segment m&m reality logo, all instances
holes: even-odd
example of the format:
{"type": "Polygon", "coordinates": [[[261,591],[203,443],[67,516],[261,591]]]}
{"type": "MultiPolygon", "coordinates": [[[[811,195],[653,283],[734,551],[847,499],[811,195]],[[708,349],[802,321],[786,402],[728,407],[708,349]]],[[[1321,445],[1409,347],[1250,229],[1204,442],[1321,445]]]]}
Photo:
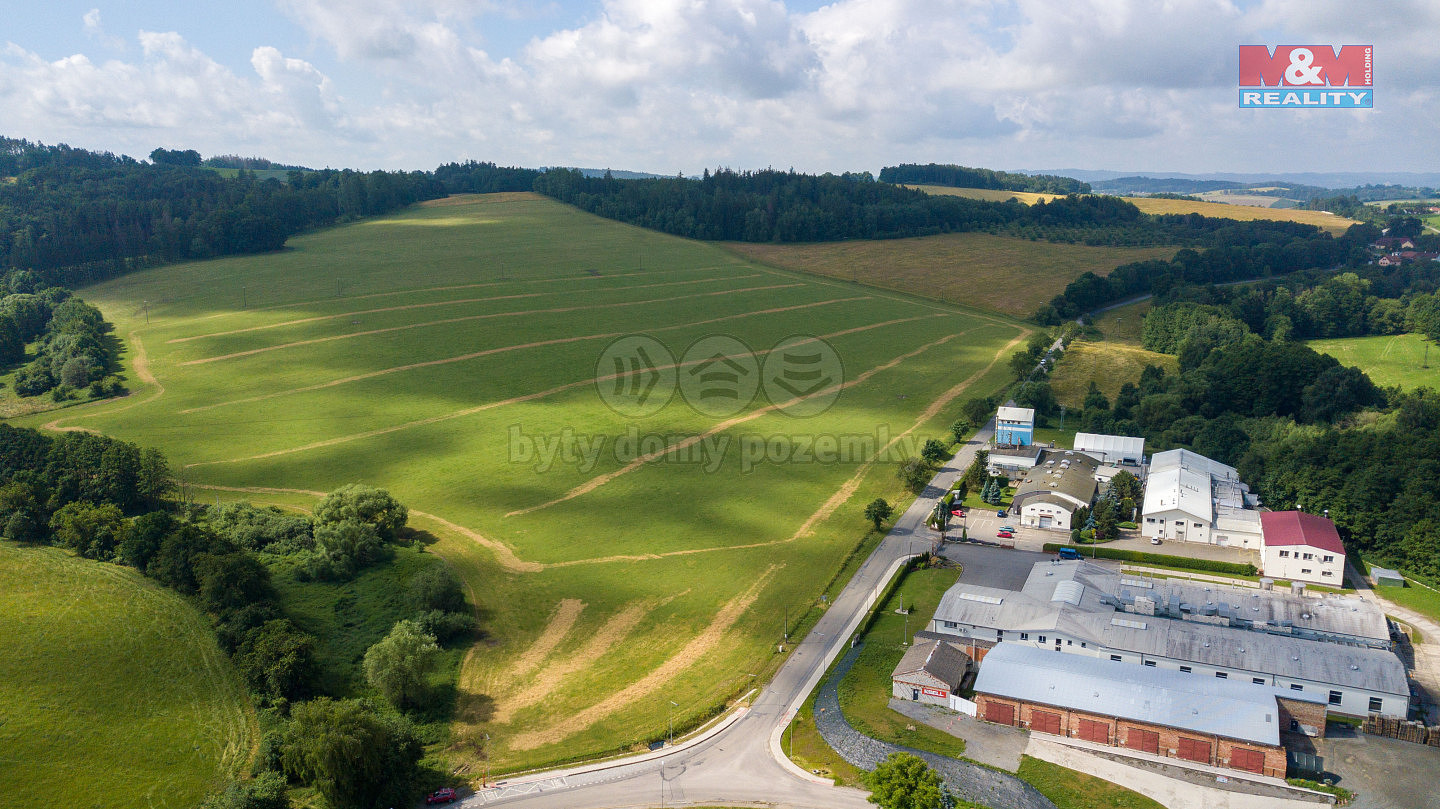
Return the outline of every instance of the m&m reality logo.
{"type": "Polygon", "coordinates": [[[1373,108],[1372,65],[1373,45],[1345,45],[1336,50],[1330,45],[1278,46],[1273,49],[1263,45],[1241,45],[1239,49],[1239,106],[1243,108],[1373,108]]]}

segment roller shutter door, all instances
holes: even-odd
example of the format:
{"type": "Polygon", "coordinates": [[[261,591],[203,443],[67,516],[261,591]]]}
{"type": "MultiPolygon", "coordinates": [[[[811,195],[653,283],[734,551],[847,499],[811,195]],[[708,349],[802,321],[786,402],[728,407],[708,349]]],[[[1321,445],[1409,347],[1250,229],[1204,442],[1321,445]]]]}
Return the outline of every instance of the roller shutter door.
{"type": "Polygon", "coordinates": [[[1177,754],[1179,758],[1202,763],[1210,763],[1210,746],[1208,741],[1181,737],[1178,740],[1177,754]]]}
{"type": "Polygon", "coordinates": [[[1233,768],[1259,774],[1264,774],[1265,757],[1264,752],[1237,747],[1232,749],[1230,763],[1233,768]]]}
{"type": "Polygon", "coordinates": [[[1143,730],[1136,728],[1129,728],[1126,733],[1126,746],[1132,749],[1153,754],[1159,754],[1159,732],[1143,730]]]}
{"type": "Polygon", "coordinates": [[[1015,725],[1015,710],[1014,706],[1007,704],[995,702],[986,702],[985,719],[988,721],[1011,726],[1015,725]]]}
{"type": "Polygon", "coordinates": [[[1109,727],[1107,723],[1084,719],[1079,719],[1079,735],[1081,739],[1100,744],[1109,744],[1109,727]]]}
{"type": "Polygon", "coordinates": [[[1036,710],[1032,710],[1031,717],[1031,729],[1037,731],[1056,735],[1060,734],[1061,718],[1059,714],[1036,710]]]}

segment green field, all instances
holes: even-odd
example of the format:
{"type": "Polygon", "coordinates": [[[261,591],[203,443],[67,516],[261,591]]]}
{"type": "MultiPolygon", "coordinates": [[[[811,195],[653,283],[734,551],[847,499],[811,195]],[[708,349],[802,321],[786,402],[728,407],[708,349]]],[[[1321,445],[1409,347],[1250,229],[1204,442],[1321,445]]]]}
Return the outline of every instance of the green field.
{"type": "Polygon", "coordinates": [[[462,768],[482,734],[490,734],[492,773],[632,747],[663,736],[670,700],[679,703],[677,726],[701,721],[778,665],[774,642],[787,609],[795,633],[865,532],[862,505],[877,496],[903,501],[891,460],[944,431],[964,397],[992,393],[1009,379],[1003,360],[1030,331],[1018,321],[754,264],[723,249],[599,219],[532,194],[443,199],[397,215],[297,237],[280,253],[157,268],[83,290],[126,339],[130,398],[21,419],[23,423],[94,429],[165,450],[192,495],[313,507],[316,495],[352,481],[386,487],[412,508],[412,525],[435,536],[431,548],[460,572],[479,607],[485,635],[460,666],[456,757],[462,768]],[[615,337],[638,332],[653,336],[678,360],[699,337],[730,334],[761,354],[788,335],[817,335],[831,343],[844,364],[844,390],[826,412],[804,419],[772,411],[762,394],[732,417],[702,415],[677,395],[654,414],[635,419],[610,410],[596,391],[597,359],[615,337]],[[787,447],[811,453],[837,435],[857,450],[844,459],[781,458],[787,447]],[[600,451],[548,462],[536,447],[567,439],[600,451]],[[758,464],[740,448],[750,437],[773,452],[758,464]],[[878,446],[900,448],[875,461],[878,446]]]}
{"type": "Polygon", "coordinates": [[[1368,375],[1375,384],[1383,387],[1398,386],[1407,391],[1422,387],[1440,390],[1440,349],[1420,334],[1403,334],[1391,336],[1376,336],[1308,341],[1308,345],[1316,351],[1333,356],[1344,365],[1358,367],[1368,375]],[[1426,364],[1429,353],[1434,355],[1426,364]]]}
{"type": "Polygon", "coordinates": [[[76,558],[54,548],[19,547],[0,542],[0,805],[11,807],[53,805],[116,809],[196,806],[206,794],[247,767],[257,736],[254,714],[238,676],[216,644],[207,620],[181,598],[123,567],[76,558]]]}
{"type": "Polygon", "coordinates": [[[954,233],[920,238],[802,244],[731,243],[729,248],[743,255],[776,266],[982,308],[1026,318],[1063,291],[1066,285],[1088,270],[1104,277],[1120,265],[1143,260],[1172,257],[1177,249],[1165,247],[1099,247],[1048,242],[979,233],[954,233]]]}

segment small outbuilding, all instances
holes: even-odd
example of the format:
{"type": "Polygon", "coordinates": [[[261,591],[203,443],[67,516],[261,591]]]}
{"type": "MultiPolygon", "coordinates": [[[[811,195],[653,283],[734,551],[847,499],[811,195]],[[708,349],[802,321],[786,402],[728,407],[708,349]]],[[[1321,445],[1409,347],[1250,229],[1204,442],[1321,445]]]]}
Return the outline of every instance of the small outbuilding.
{"type": "Polygon", "coordinates": [[[960,691],[973,665],[970,657],[958,647],[946,641],[930,639],[920,641],[907,650],[892,674],[892,695],[898,699],[951,707],[951,695],[960,691]]]}
{"type": "Polygon", "coordinates": [[[1402,587],[1406,584],[1403,575],[1398,571],[1370,565],[1370,575],[1371,581],[1374,586],[1387,586],[1402,587]]]}

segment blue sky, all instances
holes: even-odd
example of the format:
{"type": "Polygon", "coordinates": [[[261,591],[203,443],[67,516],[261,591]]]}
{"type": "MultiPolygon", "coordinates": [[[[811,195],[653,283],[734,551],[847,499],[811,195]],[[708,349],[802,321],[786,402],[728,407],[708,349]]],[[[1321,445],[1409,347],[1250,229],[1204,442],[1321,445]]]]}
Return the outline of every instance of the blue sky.
{"type": "Polygon", "coordinates": [[[144,156],[156,146],[261,156],[284,162],[364,168],[429,168],[450,160],[478,159],[526,165],[576,165],[697,174],[702,167],[791,167],[812,171],[872,170],[901,161],[950,162],[999,168],[1082,168],[1145,171],[1394,171],[1431,169],[1438,144],[1435,33],[1440,27],[1440,4],[1418,0],[1362,5],[1336,0],[836,0],[569,0],[257,0],[251,3],[67,0],[40,3],[0,0],[0,134],[144,156]],[[1375,44],[1376,107],[1365,111],[1239,110],[1235,102],[1238,44],[1375,44]]]}

